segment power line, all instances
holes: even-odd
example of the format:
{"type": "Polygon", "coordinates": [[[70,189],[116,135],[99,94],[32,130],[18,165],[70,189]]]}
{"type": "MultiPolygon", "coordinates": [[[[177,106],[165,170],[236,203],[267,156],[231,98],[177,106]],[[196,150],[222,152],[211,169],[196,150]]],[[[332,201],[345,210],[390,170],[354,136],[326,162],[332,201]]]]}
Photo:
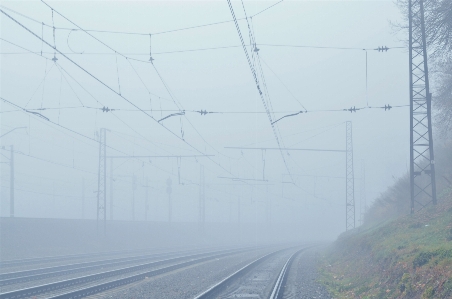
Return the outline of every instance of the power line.
{"type": "MultiPolygon", "coordinates": [[[[24,192],[37,194],[53,196],[58,197],[75,198],[80,198],[81,196],[66,195],[58,194],[53,194],[41,192],[34,191],[18,188],[15,187],[14,190],[16,190],[24,192]]],[[[10,189],[10,187],[2,186],[1,187],[1,188],[6,189],[10,189]]],[[[84,197],[87,198],[96,198],[94,197],[84,197]]]]}
{"type": "MultiPolygon", "coordinates": [[[[108,89],[116,94],[130,104],[158,123],[156,119],[129,100],[122,95],[117,92],[108,85],[92,74],[84,68],[65,55],[60,51],[56,48],[55,49],[56,51],[71,62],[82,70],[87,74],[100,83],[108,89]]],[[[0,11],[12,20],[29,32],[38,39],[42,40],[42,39],[29,29],[19,22],[0,9],[0,11]]],[[[197,149],[186,141],[182,139],[173,132],[162,125],[162,127],[182,141],[197,151],[203,153],[197,149]]],[[[47,44],[48,46],[52,47],[47,41],[43,40],[43,42],[47,44]]],[[[35,113],[25,109],[24,110],[29,113],[35,113]]],[[[36,112],[40,117],[44,117],[44,116],[36,112]]],[[[111,49],[109,46],[100,41],[102,43],[111,49]]],[[[121,56],[125,56],[119,53],[121,56]]]]}
{"type": "Polygon", "coordinates": [[[251,17],[251,18],[256,16],[275,6],[283,2],[285,0],[282,0],[264,9],[257,13],[252,16],[251,17]]]}
{"type": "MultiPolygon", "coordinates": [[[[384,106],[356,107],[345,108],[341,109],[320,109],[304,111],[274,111],[271,113],[278,114],[289,114],[293,113],[297,115],[304,113],[335,112],[357,112],[363,110],[374,109],[378,109],[387,111],[396,108],[400,108],[407,107],[410,105],[386,105],[384,106]]],[[[68,106],[64,107],[53,107],[31,108],[26,110],[33,111],[58,110],[77,109],[89,109],[102,110],[107,113],[116,111],[133,112],[141,112],[141,110],[135,109],[118,108],[102,107],[78,106],[68,106]]],[[[262,111],[218,111],[196,110],[182,110],[186,113],[190,113],[199,114],[203,116],[209,114],[265,114],[268,112],[262,111]]],[[[178,112],[181,110],[167,109],[142,109],[143,111],[164,112],[178,112]]],[[[287,115],[283,117],[293,116],[291,115],[287,115]]],[[[19,111],[18,109],[13,111],[19,111]]]]}
{"type": "MultiPolygon", "coordinates": [[[[325,46],[301,45],[280,44],[279,44],[259,44],[259,46],[279,47],[298,48],[317,49],[321,49],[342,50],[349,50],[368,51],[381,51],[381,48],[367,48],[349,47],[345,47],[325,46]]],[[[402,46],[398,46],[394,47],[386,47],[385,49],[389,50],[392,49],[406,49],[406,47],[402,46]]]]}
{"type": "MultiPolygon", "coordinates": [[[[282,44],[262,44],[256,43],[256,46],[290,48],[320,49],[338,50],[369,51],[378,51],[378,48],[351,48],[345,47],[323,46],[298,45],[282,44]]],[[[151,54],[155,55],[174,54],[192,52],[196,52],[214,50],[222,50],[227,49],[240,48],[242,45],[230,45],[228,46],[209,47],[189,49],[158,52],[154,52],[151,54]]],[[[101,52],[85,52],[79,53],[75,52],[62,52],[66,55],[115,55],[115,53],[101,52]]],[[[148,56],[148,53],[135,53],[123,53],[124,55],[135,56],[148,56]]],[[[8,55],[13,54],[26,54],[28,53],[14,52],[1,52],[0,54],[8,55]]],[[[26,49],[22,47],[18,46],[31,54],[39,55],[40,57],[40,52],[36,52],[26,49]]],[[[394,49],[406,49],[406,47],[391,47],[387,50],[394,49]]],[[[53,54],[50,52],[41,52],[44,54],[53,54]]],[[[151,63],[148,61],[140,61],[142,62],[151,63]]]]}
{"type": "MultiPolygon", "coordinates": [[[[137,111],[143,111],[145,110],[140,109],[137,111]]],[[[262,112],[265,113],[267,112],[262,112]]],[[[273,111],[272,113],[274,113],[273,111]]],[[[126,58],[127,60],[127,57],[126,58]]],[[[130,62],[129,61],[129,63],[130,63],[130,62]]],[[[202,114],[202,113],[201,112],[201,114],[202,114]]]]}
{"type": "Polygon", "coordinates": [[[345,150],[327,149],[319,149],[299,148],[279,148],[259,147],[261,148],[253,147],[225,147],[223,148],[230,149],[250,150],[272,150],[297,151],[305,151],[324,152],[345,152],[345,150]]]}
{"type": "Polygon", "coordinates": [[[284,83],[279,77],[270,67],[265,61],[265,60],[262,59],[262,60],[267,67],[275,76],[286,89],[290,94],[302,107],[305,111],[307,111],[303,104],[299,101],[291,91],[284,83]]]}
{"type": "MultiPolygon", "coordinates": [[[[117,92],[105,83],[93,75],[85,69],[63,54],[63,56],[81,69],[93,78],[126,101],[139,110],[158,123],[156,119],[145,111],[117,92]]],[[[123,57],[126,58],[128,57],[115,50],[94,36],[87,32],[79,26],[67,18],[57,11],[52,7],[43,1],[43,3],[58,14],[69,22],[76,26],[81,30],[111,50],[123,57]]],[[[192,148],[198,152],[204,154],[192,145],[185,141],[183,137],[180,137],[169,129],[162,125],[162,127],[192,148]]],[[[174,98],[168,87],[160,74],[153,63],[151,63],[171,97],[174,102],[174,98]]],[[[42,39],[16,20],[7,14],[3,11],[1,12],[6,15],[39,39],[43,40],[42,39]]],[[[188,119],[187,119],[192,126],[201,138],[208,144],[205,140],[191,123],[188,119]]],[[[218,165],[225,170],[221,165],[211,160],[213,162],[218,165]]],[[[61,54],[62,52],[57,49],[54,49],[61,54]]],[[[44,41],[47,45],[51,46],[45,41],[44,41]]]]}
{"type": "MultiPolygon", "coordinates": [[[[88,32],[105,33],[113,34],[130,35],[139,35],[143,36],[156,35],[171,33],[188,30],[211,26],[219,25],[232,22],[235,20],[225,20],[227,21],[222,21],[192,26],[190,26],[174,29],[163,31],[151,33],[135,32],[121,31],[103,30],[89,29],[83,30],[88,32]]],[[[0,5],[3,8],[21,16],[41,25],[50,28],[58,30],[75,31],[78,29],[74,28],[56,27],[46,24],[35,19],[18,12],[12,9],[6,7],[2,5],[0,5]]],[[[282,0],[262,10],[251,16],[252,17],[256,16],[284,1],[282,0]]],[[[247,18],[241,18],[237,20],[243,20],[247,18]]],[[[42,2],[46,4],[43,0],[42,2]]]]}
{"type": "Polygon", "coordinates": [[[38,54],[37,52],[34,52],[25,48],[14,43],[5,39],[0,37],[0,41],[1,40],[15,46],[24,50],[28,52],[29,53],[39,56],[45,58],[43,59],[52,60],[48,58],[38,54]]]}
{"type": "MultiPolygon", "coordinates": [[[[89,171],[90,170],[83,169],[70,165],[64,164],[46,159],[38,157],[28,154],[26,154],[17,150],[13,152],[16,154],[17,154],[31,158],[45,162],[56,165],[61,166],[67,168],[73,169],[87,173],[95,175],[97,175],[97,173],[89,171]]],[[[2,148],[2,150],[10,152],[10,150],[7,150],[2,148]]]]}
{"type": "MultiPolygon", "coordinates": [[[[98,173],[87,170],[64,164],[50,160],[23,153],[18,151],[14,151],[14,153],[15,153],[32,158],[45,162],[56,165],[81,171],[95,175],[98,173]]],[[[54,122],[50,120],[46,120],[49,122],[64,129],[71,131],[71,132],[81,136],[97,143],[98,143],[98,141],[90,137],[66,127],[54,122]]],[[[26,110],[19,106],[7,100],[2,97],[0,97],[0,99],[4,101],[9,104],[19,108],[24,112],[28,112],[26,110]]],[[[110,146],[106,145],[109,148],[125,155],[129,154],[126,153],[110,146]]],[[[160,168],[152,164],[150,164],[154,167],[164,172],[171,174],[171,173],[160,168]]],[[[136,159],[140,161],[140,162],[144,162],[135,157],[129,155],[131,159],[136,159]]],[[[7,149],[2,149],[5,150],[7,149]]],[[[206,156],[209,157],[211,156],[206,156]]]]}
{"type": "MultiPolygon", "coordinates": [[[[148,141],[155,146],[163,150],[162,148],[156,145],[156,143],[149,140],[136,131],[134,128],[129,125],[114,113],[113,114],[114,109],[110,109],[107,107],[103,106],[102,108],[90,107],[85,106],[82,108],[91,109],[96,109],[101,110],[104,112],[111,112],[112,115],[131,130],[144,139],[148,141]]],[[[89,95],[95,100],[98,104],[103,105],[102,103],[79,82],[69,73],[60,65],[57,62],[57,66],[63,71],[73,80],[89,95]]],[[[137,110],[135,111],[139,111],[141,110],[137,110]]]]}
{"type": "MultiPolygon", "coordinates": [[[[273,124],[271,115],[269,109],[265,100],[263,94],[259,85],[259,81],[257,76],[256,71],[250,59],[244,40],[233,9],[231,1],[227,0],[230,10],[232,16],[234,20],[235,26],[241,42],[243,50],[244,50],[247,61],[254,79],[255,84],[257,89],[259,93],[260,98],[267,113],[268,118],[272,128],[278,147],[280,147],[280,142],[277,133],[273,124]]],[[[282,152],[281,150],[281,155],[283,159],[286,168],[288,172],[290,172],[282,152]]],[[[251,37],[251,30],[247,19],[249,32],[251,37]]]]}
{"type": "MultiPolygon", "coordinates": [[[[155,121],[157,122],[153,117],[134,104],[126,98],[118,93],[105,83],[92,74],[75,62],[65,55],[59,50],[55,46],[54,50],[78,67],[97,81],[119,96],[123,99],[155,121]]],[[[0,10],[1,12],[9,18],[27,31],[47,45],[52,48],[53,48],[49,43],[41,38],[21,23],[12,17],[1,9],[0,10]]],[[[3,98],[1,99],[15,106],[22,109],[24,112],[31,113],[38,116],[43,118],[51,122],[50,120],[41,114],[36,112],[29,111],[6,100],[3,98]]],[[[201,151],[178,136],[175,133],[163,126],[168,132],[169,132],[188,145],[196,151],[204,155],[201,151]]],[[[227,172],[232,175],[229,171],[213,160],[209,157],[207,158],[212,161],[212,162],[227,172]]],[[[88,33],[86,33],[113,51],[117,52],[116,51],[95,37],[88,33]]],[[[68,128],[65,128],[72,132],[90,139],[93,139],[91,138],[68,128]]],[[[54,11],[57,13],[68,21],[77,26],[77,25],[59,13],[60,12],[54,11]]],[[[43,1],[45,4],[53,10],[50,6],[43,1]]],[[[120,56],[127,57],[125,56],[118,52],[120,56]]],[[[52,122],[54,124],[60,126],[59,124],[52,122]]],[[[83,30],[80,26],[79,29],[83,30]]]]}

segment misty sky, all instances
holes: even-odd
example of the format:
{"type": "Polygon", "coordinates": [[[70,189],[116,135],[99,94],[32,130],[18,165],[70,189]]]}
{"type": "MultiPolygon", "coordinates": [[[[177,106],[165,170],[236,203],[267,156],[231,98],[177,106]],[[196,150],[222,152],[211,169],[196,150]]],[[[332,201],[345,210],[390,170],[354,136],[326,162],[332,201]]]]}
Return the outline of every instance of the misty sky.
{"type": "MultiPolygon", "coordinates": [[[[90,33],[115,51],[110,49],[82,31],[57,29],[55,33],[55,46],[81,67],[147,113],[141,112],[57,52],[57,64],[52,61],[54,50],[5,16],[1,16],[1,97],[22,107],[41,114],[54,122],[83,135],[78,135],[32,114],[21,111],[1,101],[1,135],[16,127],[23,127],[1,138],[1,216],[9,216],[9,146],[14,144],[15,156],[16,217],[82,217],[82,181],[85,186],[85,218],[95,218],[99,145],[93,140],[100,128],[107,128],[108,155],[215,155],[211,157],[185,158],[114,159],[114,220],[131,220],[132,176],[137,180],[135,195],[137,220],[144,220],[144,202],[146,178],[149,182],[150,220],[167,221],[166,180],[172,177],[173,221],[197,221],[200,165],[204,165],[206,177],[206,221],[238,221],[237,202],[241,202],[241,222],[265,222],[266,199],[271,199],[272,222],[292,222],[304,226],[317,225],[331,236],[345,230],[345,153],[328,152],[283,151],[287,169],[279,151],[232,150],[224,147],[278,147],[233,22],[164,33],[176,29],[232,20],[227,1],[123,1],[58,1],[49,3],[54,9],[83,29],[139,33],[143,35],[94,32],[90,33]],[[186,110],[185,116],[170,117],[159,124],[157,120],[181,110],[186,110]],[[155,68],[149,63],[150,39],[155,68]],[[220,177],[246,178],[246,183],[220,177]],[[98,109],[105,106],[116,110],[105,113],[98,109]],[[199,110],[222,113],[200,115],[199,110]],[[289,171],[296,185],[290,184],[289,171]]],[[[276,128],[281,137],[280,146],[290,148],[345,149],[345,121],[353,121],[355,196],[358,203],[361,195],[361,170],[364,162],[366,171],[366,197],[369,203],[406,172],[409,155],[409,109],[405,107],[390,110],[370,109],[354,113],[317,111],[366,107],[366,50],[381,46],[404,47],[404,32],[398,33],[393,24],[403,19],[393,1],[284,1],[252,18],[250,24],[255,36],[273,112],[276,118],[303,110],[308,112],[278,121],[276,128]]],[[[408,105],[408,56],[406,48],[395,48],[387,52],[367,51],[368,59],[367,101],[370,107],[408,105]]],[[[40,1],[3,1],[0,8],[53,46],[53,30],[40,22],[52,26],[52,10],[40,1]]],[[[278,1],[244,1],[247,16],[254,15],[278,1]]],[[[53,21],[56,28],[77,28],[55,12],[53,21]]],[[[247,21],[238,20],[245,42],[249,45],[247,21]]],[[[245,17],[241,2],[232,1],[237,18],[245,17]]]]}

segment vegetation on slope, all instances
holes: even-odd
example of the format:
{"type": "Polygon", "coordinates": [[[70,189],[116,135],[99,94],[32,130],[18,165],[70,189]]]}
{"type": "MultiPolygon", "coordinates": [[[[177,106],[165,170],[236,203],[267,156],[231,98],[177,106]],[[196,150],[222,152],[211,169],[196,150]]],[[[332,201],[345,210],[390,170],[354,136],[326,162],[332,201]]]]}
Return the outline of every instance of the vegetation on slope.
{"type": "Polygon", "coordinates": [[[413,216],[409,215],[356,233],[342,235],[326,253],[322,270],[323,283],[339,298],[452,298],[452,188],[449,192],[441,197],[441,204],[427,209],[413,216]]]}
{"type": "Polygon", "coordinates": [[[429,207],[413,215],[409,215],[410,196],[408,176],[401,178],[377,199],[366,213],[364,225],[341,235],[335,243],[325,252],[324,263],[321,268],[323,282],[337,298],[452,298],[452,142],[439,144],[435,149],[436,159],[438,205],[429,207]]]}

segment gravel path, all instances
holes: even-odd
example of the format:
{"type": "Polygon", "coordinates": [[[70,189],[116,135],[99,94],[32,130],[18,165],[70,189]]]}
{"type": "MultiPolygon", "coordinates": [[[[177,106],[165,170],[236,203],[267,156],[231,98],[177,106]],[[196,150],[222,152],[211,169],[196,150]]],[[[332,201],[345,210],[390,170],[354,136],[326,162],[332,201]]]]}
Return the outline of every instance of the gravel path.
{"type": "Polygon", "coordinates": [[[159,276],[150,278],[138,284],[133,285],[128,288],[124,288],[119,291],[115,290],[103,294],[90,297],[92,298],[129,299],[137,299],[144,298],[149,299],[153,298],[164,299],[170,299],[175,298],[179,299],[186,298],[192,298],[209,287],[253,260],[272,251],[268,250],[258,250],[220,258],[173,272],[159,276]]]}
{"type": "Polygon", "coordinates": [[[299,254],[293,262],[289,272],[283,298],[288,299],[333,299],[324,286],[318,282],[317,266],[319,257],[318,248],[311,248],[299,254]]]}

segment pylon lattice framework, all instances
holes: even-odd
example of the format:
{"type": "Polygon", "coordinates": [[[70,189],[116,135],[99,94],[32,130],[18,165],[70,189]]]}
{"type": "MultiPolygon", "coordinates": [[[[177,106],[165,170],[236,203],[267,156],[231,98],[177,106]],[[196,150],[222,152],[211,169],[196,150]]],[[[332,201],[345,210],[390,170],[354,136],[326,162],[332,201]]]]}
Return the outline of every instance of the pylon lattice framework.
{"type": "Polygon", "coordinates": [[[101,127],[99,138],[99,156],[98,179],[97,204],[97,226],[99,230],[99,224],[102,223],[104,232],[105,234],[106,226],[106,198],[107,194],[106,190],[107,186],[106,177],[107,179],[106,172],[107,168],[106,145],[106,129],[101,127]]]}
{"type": "Polygon", "coordinates": [[[427,58],[426,40],[424,18],[424,5],[423,0],[409,0],[409,32],[410,98],[410,168],[411,200],[411,213],[421,209],[432,203],[436,205],[436,195],[435,172],[432,133],[431,114],[431,95],[429,91],[429,84],[427,58]]]}
{"type": "Polygon", "coordinates": [[[353,156],[353,150],[352,127],[352,122],[347,120],[346,125],[346,230],[355,229],[355,209],[354,186],[354,179],[353,156]]]}

